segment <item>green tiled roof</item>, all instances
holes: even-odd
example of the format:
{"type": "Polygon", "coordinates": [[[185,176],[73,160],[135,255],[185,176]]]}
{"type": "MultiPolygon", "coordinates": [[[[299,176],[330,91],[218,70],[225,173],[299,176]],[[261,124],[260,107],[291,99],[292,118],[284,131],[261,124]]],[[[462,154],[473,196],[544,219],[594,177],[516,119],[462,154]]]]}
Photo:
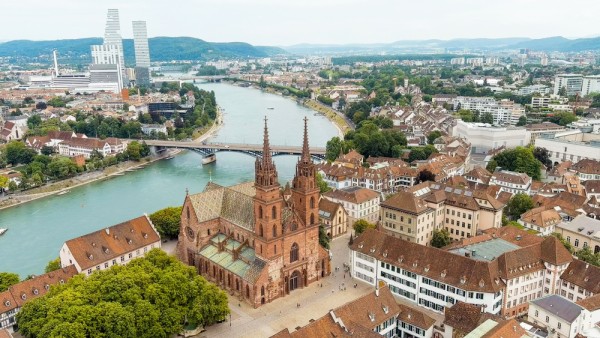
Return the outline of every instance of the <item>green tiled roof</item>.
{"type": "Polygon", "coordinates": [[[222,234],[217,234],[211,240],[211,242],[200,250],[199,255],[200,255],[216,264],[233,273],[241,278],[250,282],[254,282],[260,275],[260,274],[266,265],[262,260],[256,258],[254,249],[247,247],[243,247],[240,253],[243,259],[233,259],[233,255],[230,251],[233,247],[237,248],[241,244],[234,240],[228,240],[225,246],[227,249],[223,251],[219,252],[216,242],[225,240],[226,236],[222,234]]]}

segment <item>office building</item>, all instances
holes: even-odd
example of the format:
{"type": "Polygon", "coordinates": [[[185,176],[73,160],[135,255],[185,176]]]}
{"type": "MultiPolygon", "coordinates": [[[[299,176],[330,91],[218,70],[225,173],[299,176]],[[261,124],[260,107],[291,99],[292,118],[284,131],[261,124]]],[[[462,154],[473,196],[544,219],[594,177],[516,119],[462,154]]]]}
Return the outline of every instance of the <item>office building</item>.
{"type": "Polygon", "coordinates": [[[496,127],[483,123],[472,123],[459,120],[453,128],[452,136],[458,137],[467,140],[471,143],[473,153],[486,153],[490,150],[503,146],[507,148],[514,148],[518,146],[525,146],[529,144],[531,135],[524,127],[496,127]]]}
{"type": "Polygon", "coordinates": [[[106,25],[105,30],[104,41],[104,45],[115,45],[118,51],[118,63],[120,67],[122,74],[123,80],[123,84],[128,82],[125,71],[125,67],[122,37],[121,35],[119,13],[118,9],[108,9],[106,25]]]}
{"type": "Polygon", "coordinates": [[[581,96],[586,96],[592,93],[600,93],[600,75],[596,75],[592,76],[587,76],[583,77],[581,96]]]}
{"type": "Polygon", "coordinates": [[[133,21],[132,26],[133,24],[134,44],[136,65],[135,70],[135,80],[138,85],[146,86],[150,86],[150,76],[149,72],[150,62],[149,48],[146,23],[145,21],[133,21]]]}
{"type": "Polygon", "coordinates": [[[555,76],[554,90],[553,95],[558,95],[561,88],[565,88],[566,92],[566,95],[571,96],[581,92],[583,83],[583,76],[580,74],[559,74],[555,76]]]}

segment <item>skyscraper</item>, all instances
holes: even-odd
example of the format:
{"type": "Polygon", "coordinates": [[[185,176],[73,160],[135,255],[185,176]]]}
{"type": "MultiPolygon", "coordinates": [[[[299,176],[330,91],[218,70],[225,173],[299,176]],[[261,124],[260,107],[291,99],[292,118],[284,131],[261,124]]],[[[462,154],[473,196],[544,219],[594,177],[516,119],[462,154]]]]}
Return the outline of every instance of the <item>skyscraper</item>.
{"type": "Polygon", "coordinates": [[[150,76],[149,72],[150,62],[149,47],[148,43],[146,21],[132,21],[133,28],[135,56],[136,62],[135,72],[136,74],[136,81],[138,85],[147,86],[150,84],[150,76]]]}
{"type": "Polygon", "coordinates": [[[147,34],[146,21],[133,21],[132,23],[133,27],[134,43],[136,67],[150,67],[150,59],[148,41],[147,34]]]}
{"type": "Polygon", "coordinates": [[[106,25],[105,30],[104,41],[104,45],[114,45],[118,48],[119,58],[119,64],[122,74],[124,81],[122,82],[127,83],[126,76],[124,58],[122,38],[120,30],[120,24],[119,13],[118,9],[108,9],[106,25]]]}

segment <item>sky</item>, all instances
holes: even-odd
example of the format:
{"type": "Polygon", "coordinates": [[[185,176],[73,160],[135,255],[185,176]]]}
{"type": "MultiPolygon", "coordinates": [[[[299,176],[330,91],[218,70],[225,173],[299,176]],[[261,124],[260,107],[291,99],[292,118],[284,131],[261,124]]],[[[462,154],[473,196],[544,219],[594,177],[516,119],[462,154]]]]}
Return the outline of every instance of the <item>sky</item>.
{"type": "Polygon", "coordinates": [[[321,44],[386,43],[401,40],[518,37],[539,38],[553,36],[562,36],[570,38],[600,36],[596,17],[600,10],[600,0],[505,0],[497,1],[483,0],[246,0],[45,0],[1,0],[0,42],[19,39],[40,40],[66,39],[103,36],[107,8],[119,8],[123,38],[132,38],[131,20],[147,20],[148,36],[190,36],[213,42],[241,41],[257,45],[286,46],[303,43],[321,44]]]}

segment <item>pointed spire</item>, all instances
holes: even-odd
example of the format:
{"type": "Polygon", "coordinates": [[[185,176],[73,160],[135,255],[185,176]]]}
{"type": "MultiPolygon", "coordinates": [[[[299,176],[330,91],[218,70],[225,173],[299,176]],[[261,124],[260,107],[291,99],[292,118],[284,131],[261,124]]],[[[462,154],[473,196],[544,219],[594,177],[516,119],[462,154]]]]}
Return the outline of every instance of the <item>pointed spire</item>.
{"type": "Polygon", "coordinates": [[[311,160],[309,148],[308,139],[307,121],[309,120],[305,116],[304,121],[304,132],[303,145],[301,158],[301,162],[305,163],[309,163],[311,160]]]}
{"type": "Polygon", "coordinates": [[[263,148],[263,154],[262,158],[263,166],[264,167],[268,166],[271,162],[271,152],[270,148],[268,131],[267,122],[267,118],[265,115],[264,122],[264,127],[263,148]]]}

